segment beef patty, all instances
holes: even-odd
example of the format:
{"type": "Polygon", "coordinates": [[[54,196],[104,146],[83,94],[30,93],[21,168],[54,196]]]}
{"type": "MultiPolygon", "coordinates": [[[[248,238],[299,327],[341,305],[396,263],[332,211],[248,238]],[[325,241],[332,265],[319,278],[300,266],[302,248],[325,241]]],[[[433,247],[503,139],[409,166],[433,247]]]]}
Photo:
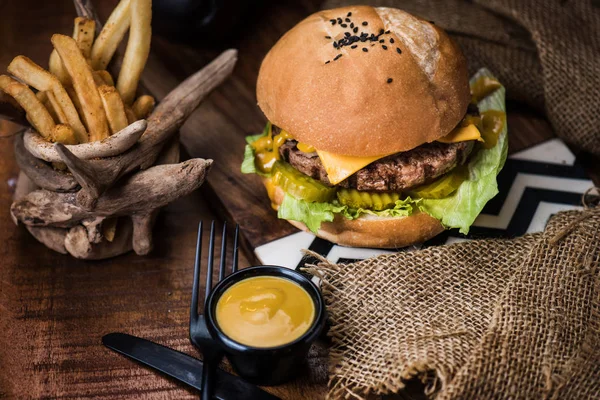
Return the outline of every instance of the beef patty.
{"type": "MultiPolygon", "coordinates": [[[[391,155],[373,162],[338,184],[338,186],[365,191],[400,191],[409,189],[431,181],[448,172],[457,166],[465,163],[474,145],[474,141],[447,144],[435,142],[422,145],[412,150],[391,155]]],[[[282,157],[299,171],[332,187],[322,163],[316,152],[310,153],[301,152],[297,147],[297,142],[289,139],[279,150],[282,157]]]]}

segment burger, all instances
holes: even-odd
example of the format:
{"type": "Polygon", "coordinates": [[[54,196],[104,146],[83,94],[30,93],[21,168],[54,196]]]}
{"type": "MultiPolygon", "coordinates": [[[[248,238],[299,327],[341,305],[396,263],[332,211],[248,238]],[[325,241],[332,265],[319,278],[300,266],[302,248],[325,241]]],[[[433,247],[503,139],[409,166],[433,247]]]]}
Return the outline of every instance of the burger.
{"type": "Polygon", "coordinates": [[[435,24],[397,9],[354,6],[318,12],[303,20],[279,39],[263,60],[257,82],[257,103],[269,122],[261,134],[248,137],[242,172],[259,174],[278,217],[330,241],[347,246],[397,248],[428,240],[448,228],[457,228],[465,234],[487,201],[497,194],[496,176],[506,159],[507,144],[504,111],[504,90],[487,70],[480,71],[469,81],[466,60],[458,46],[435,24]]]}

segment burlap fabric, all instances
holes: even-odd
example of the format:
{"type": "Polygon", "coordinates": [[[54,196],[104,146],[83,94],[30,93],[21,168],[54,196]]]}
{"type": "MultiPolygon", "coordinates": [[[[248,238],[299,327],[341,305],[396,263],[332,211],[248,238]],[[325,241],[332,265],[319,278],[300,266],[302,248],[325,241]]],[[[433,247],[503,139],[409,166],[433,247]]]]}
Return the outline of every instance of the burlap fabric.
{"type": "Polygon", "coordinates": [[[434,22],[448,31],[464,50],[472,74],[485,66],[507,87],[507,97],[526,102],[546,113],[558,135],[577,148],[587,150],[600,157],[600,66],[600,2],[588,0],[447,0],[327,0],[323,8],[331,8],[351,4],[366,4],[400,8],[434,22]]]}
{"type": "Polygon", "coordinates": [[[545,232],[510,240],[481,240],[382,256],[347,265],[324,262],[310,268],[310,272],[320,276],[332,324],[330,334],[332,341],[329,397],[338,399],[396,392],[404,387],[406,378],[434,376],[428,383],[428,393],[439,399],[599,399],[600,392],[600,206],[592,209],[560,213],[553,217],[545,232]]]}

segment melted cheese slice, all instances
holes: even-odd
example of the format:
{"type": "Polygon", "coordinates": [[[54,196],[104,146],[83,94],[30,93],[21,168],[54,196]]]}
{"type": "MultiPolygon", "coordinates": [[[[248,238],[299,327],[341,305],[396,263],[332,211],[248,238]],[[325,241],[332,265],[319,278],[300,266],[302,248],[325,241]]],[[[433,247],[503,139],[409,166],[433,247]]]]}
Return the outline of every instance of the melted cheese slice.
{"type": "MultiPolygon", "coordinates": [[[[316,151],[328,175],[329,180],[334,186],[366,166],[377,160],[387,156],[388,154],[380,156],[363,157],[345,156],[319,150],[316,151]]],[[[465,127],[461,127],[454,130],[449,134],[437,140],[443,143],[454,143],[473,140],[483,141],[480,133],[476,126],[472,124],[465,127]]]]}
{"type": "Polygon", "coordinates": [[[454,143],[473,140],[483,141],[482,137],[480,132],[474,124],[471,124],[464,127],[459,127],[450,132],[449,134],[443,137],[436,140],[443,143],[454,143]]]}
{"type": "Polygon", "coordinates": [[[369,164],[385,156],[358,157],[339,155],[323,151],[317,150],[317,153],[327,173],[330,182],[335,185],[369,164]]]}

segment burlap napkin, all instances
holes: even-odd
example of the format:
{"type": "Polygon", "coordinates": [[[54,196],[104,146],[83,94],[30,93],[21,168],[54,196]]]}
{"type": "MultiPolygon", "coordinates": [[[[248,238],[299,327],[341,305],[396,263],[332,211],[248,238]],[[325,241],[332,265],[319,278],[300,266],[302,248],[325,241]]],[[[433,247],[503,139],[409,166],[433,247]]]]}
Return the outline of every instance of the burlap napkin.
{"type": "Polygon", "coordinates": [[[327,0],[323,8],[331,8],[352,4],[365,4],[400,8],[434,22],[449,32],[462,48],[468,60],[471,74],[485,66],[506,86],[508,98],[524,101],[546,113],[558,135],[576,148],[585,149],[600,157],[600,2],[588,0],[447,0],[327,0]]]}
{"type": "Polygon", "coordinates": [[[329,397],[337,399],[398,392],[410,377],[434,377],[428,383],[428,392],[440,399],[488,399],[495,398],[532,399],[536,398],[585,399],[600,399],[600,206],[592,209],[559,213],[552,219],[544,232],[510,240],[481,240],[387,255],[347,265],[336,265],[323,260],[319,265],[310,267],[310,272],[320,276],[332,324],[330,332],[332,343],[329,397]]]}

